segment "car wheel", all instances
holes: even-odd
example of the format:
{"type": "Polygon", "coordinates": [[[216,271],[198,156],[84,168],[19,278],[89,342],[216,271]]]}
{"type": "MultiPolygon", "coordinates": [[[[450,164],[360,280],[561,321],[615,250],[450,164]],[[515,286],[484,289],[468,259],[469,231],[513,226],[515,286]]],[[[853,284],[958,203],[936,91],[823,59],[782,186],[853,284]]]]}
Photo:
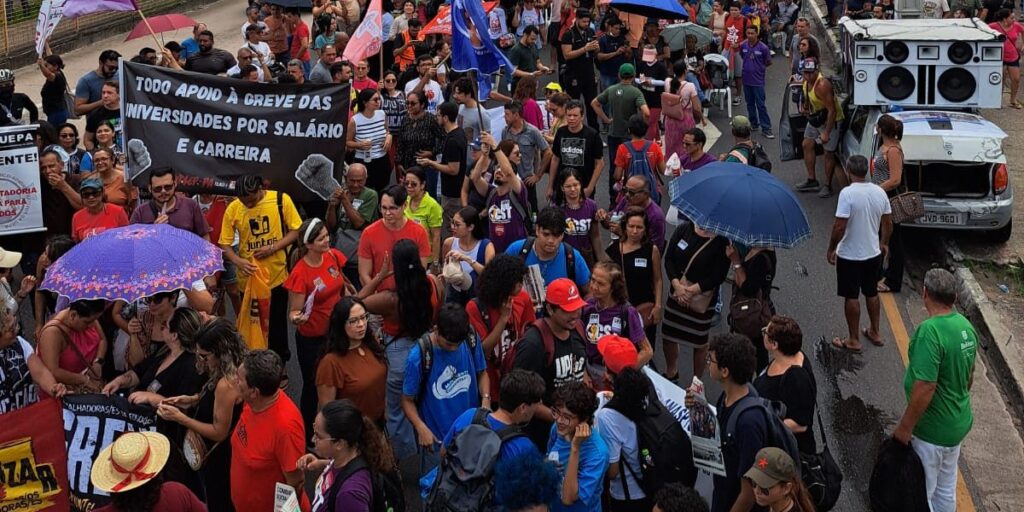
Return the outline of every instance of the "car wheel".
{"type": "Polygon", "coordinates": [[[996,243],[1004,243],[1008,241],[1011,235],[1012,229],[1012,219],[1003,227],[997,230],[986,232],[986,238],[990,241],[996,243]]]}

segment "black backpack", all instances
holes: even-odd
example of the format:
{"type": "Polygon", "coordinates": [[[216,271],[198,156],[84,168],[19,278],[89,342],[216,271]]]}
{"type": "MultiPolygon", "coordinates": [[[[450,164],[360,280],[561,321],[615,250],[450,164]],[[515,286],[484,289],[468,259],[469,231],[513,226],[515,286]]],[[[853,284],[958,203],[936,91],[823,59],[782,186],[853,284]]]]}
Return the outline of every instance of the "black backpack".
{"type": "Polygon", "coordinates": [[[736,157],[741,157],[747,161],[739,162],[750,166],[757,167],[771,173],[773,166],[769,156],[761,144],[754,142],[752,147],[745,144],[737,144],[731,149],[728,155],[736,157]]]}
{"type": "MultiPolygon", "coordinates": [[[[759,409],[765,417],[767,429],[767,438],[764,447],[776,447],[785,451],[797,465],[797,471],[800,472],[799,462],[801,458],[797,442],[795,436],[783,422],[785,416],[786,408],[782,402],[768,400],[759,396],[753,386],[748,385],[748,394],[742,398],[735,404],[726,424],[721,443],[723,454],[727,451],[734,452],[736,448],[736,425],[741,415],[751,409],[759,409]]],[[[718,411],[723,411],[724,406],[724,392],[718,402],[718,411]]]]}
{"type": "MultiPolygon", "coordinates": [[[[692,445],[689,437],[678,421],[658,399],[652,389],[645,413],[639,420],[635,421],[640,469],[639,473],[627,462],[625,457],[619,458],[620,476],[627,501],[631,499],[625,476],[625,470],[639,483],[646,496],[653,497],[655,493],[667,484],[676,483],[692,488],[697,478],[697,469],[693,462],[692,445]]],[[[613,402],[607,406],[616,410],[613,402]]]]}
{"type": "MultiPolygon", "coordinates": [[[[428,331],[417,339],[417,343],[420,349],[420,393],[416,401],[418,403],[422,402],[422,397],[428,387],[427,381],[433,366],[433,354],[432,350],[433,346],[430,339],[431,332],[428,331]]],[[[477,345],[477,338],[472,328],[465,342],[470,350],[470,356],[469,360],[472,367],[474,353],[477,345]]],[[[476,368],[472,368],[473,373],[476,374],[478,370],[476,368]]]]}
{"type": "MultiPolygon", "coordinates": [[[[563,241],[562,246],[565,257],[565,262],[567,278],[575,283],[576,276],[575,265],[575,257],[574,248],[570,245],[563,241]]],[[[528,236],[524,242],[519,253],[520,259],[525,262],[530,251],[532,250],[537,237],[528,236]]]]}
{"type": "Polygon", "coordinates": [[[474,414],[471,424],[454,437],[447,447],[438,469],[436,479],[432,485],[425,503],[425,512],[458,512],[491,510],[495,488],[494,470],[500,456],[502,445],[511,439],[525,435],[519,426],[507,426],[497,431],[492,429],[487,419],[490,411],[480,408],[474,414]]]}
{"type": "Polygon", "coordinates": [[[336,477],[327,493],[326,504],[328,512],[335,512],[335,507],[337,496],[342,486],[347,479],[358,471],[365,469],[370,472],[372,485],[372,497],[370,509],[373,512],[404,512],[406,508],[404,492],[400,474],[397,470],[381,474],[374,473],[368,466],[364,458],[360,456],[350,462],[336,477]]]}

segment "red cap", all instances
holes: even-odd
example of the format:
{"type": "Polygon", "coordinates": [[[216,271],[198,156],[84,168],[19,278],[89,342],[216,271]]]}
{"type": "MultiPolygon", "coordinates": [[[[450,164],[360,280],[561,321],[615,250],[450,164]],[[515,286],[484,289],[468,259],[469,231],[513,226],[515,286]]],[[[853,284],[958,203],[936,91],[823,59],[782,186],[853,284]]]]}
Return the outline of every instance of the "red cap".
{"type": "Polygon", "coordinates": [[[597,347],[599,352],[603,358],[607,369],[616,374],[620,373],[624,368],[629,367],[636,368],[638,363],[638,354],[636,346],[630,340],[620,336],[610,334],[602,337],[598,340],[597,347]]]}
{"type": "Polygon", "coordinates": [[[577,286],[572,280],[565,278],[559,278],[550,283],[547,287],[546,292],[546,301],[566,311],[575,311],[580,309],[587,304],[580,296],[579,290],[577,286]]]}

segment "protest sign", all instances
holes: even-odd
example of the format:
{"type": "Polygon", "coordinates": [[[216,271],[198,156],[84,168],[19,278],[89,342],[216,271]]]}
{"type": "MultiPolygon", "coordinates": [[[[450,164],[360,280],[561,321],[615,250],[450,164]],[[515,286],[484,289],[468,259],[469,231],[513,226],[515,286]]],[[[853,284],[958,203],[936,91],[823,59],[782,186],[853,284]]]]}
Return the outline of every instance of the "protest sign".
{"type": "Polygon", "coordinates": [[[11,235],[45,230],[41,202],[41,180],[38,150],[35,141],[36,124],[26,126],[13,126],[0,128],[0,235],[11,235]]]}
{"type": "Polygon", "coordinates": [[[258,174],[270,180],[272,188],[303,198],[312,196],[306,189],[320,193],[318,184],[332,181],[345,156],[345,136],[349,107],[349,85],[283,84],[264,84],[122,61],[122,115],[128,178],[136,184],[145,186],[149,168],[172,167],[179,173],[205,179],[213,178],[226,179],[245,174],[258,174]]]}
{"type": "Polygon", "coordinates": [[[125,397],[117,395],[84,394],[66,396],[63,400],[63,420],[65,439],[67,446],[67,471],[74,510],[85,512],[106,504],[109,500],[107,493],[93,487],[90,477],[92,462],[104,448],[113,442],[120,433],[139,431],[156,431],[156,414],[152,407],[130,404],[125,397]]]}
{"type": "Polygon", "coordinates": [[[33,511],[64,512],[69,511],[67,465],[64,441],[64,433],[61,427],[61,407],[57,400],[47,399],[0,416],[0,468],[0,511],[33,511]]]}
{"type": "Polygon", "coordinates": [[[64,15],[65,0],[43,0],[41,4],[37,20],[35,39],[35,46],[38,57],[42,57],[48,40],[64,15]]]}
{"type": "Polygon", "coordinates": [[[694,463],[699,468],[720,476],[726,476],[724,461],[721,446],[721,435],[720,428],[715,407],[710,405],[705,396],[704,383],[695,375],[690,389],[694,391],[694,404],[689,408],[690,416],[690,434],[692,445],[694,463]]]}

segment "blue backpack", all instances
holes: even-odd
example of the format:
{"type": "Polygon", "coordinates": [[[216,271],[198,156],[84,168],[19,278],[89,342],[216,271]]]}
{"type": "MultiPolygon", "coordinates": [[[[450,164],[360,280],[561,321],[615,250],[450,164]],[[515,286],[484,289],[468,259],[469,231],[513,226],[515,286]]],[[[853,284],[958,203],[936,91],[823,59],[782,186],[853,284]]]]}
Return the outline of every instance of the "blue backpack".
{"type": "Polygon", "coordinates": [[[623,191],[625,181],[633,176],[642,175],[649,183],[651,200],[660,205],[661,200],[657,185],[659,177],[654,172],[647,157],[647,153],[652,143],[652,142],[646,139],[643,146],[640,150],[635,149],[631,141],[624,143],[623,146],[626,147],[630,154],[630,164],[628,169],[623,178],[623,191]]]}

